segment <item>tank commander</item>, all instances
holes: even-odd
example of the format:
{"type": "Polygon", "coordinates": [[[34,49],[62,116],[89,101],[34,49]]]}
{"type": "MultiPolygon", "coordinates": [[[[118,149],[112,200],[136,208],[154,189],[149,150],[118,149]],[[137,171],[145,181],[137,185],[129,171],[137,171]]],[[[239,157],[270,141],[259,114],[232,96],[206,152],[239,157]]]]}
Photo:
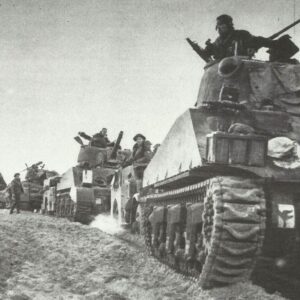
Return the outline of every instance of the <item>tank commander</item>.
{"type": "Polygon", "coordinates": [[[218,32],[219,36],[212,44],[210,40],[206,41],[206,46],[204,50],[204,54],[208,57],[212,57],[217,60],[232,56],[236,54],[242,56],[252,56],[259,48],[264,47],[271,48],[276,46],[276,41],[271,39],[258,36],[251,35],[248,31],[242,30],[238,30],[234,29],[233,20],[231,16],[224,14],[217,17],[216,29],[218,32]]]}
{"type": "Polygon", "coordinates": [[[103,129],[99,132],[104,136],[104,138],[108,146],[112,146],[113,144],[114,143],[110,141],[107,135],[107,128],[101,128],[103,129]]]}
{"type": "Polygon", "coordinates": [[[24,192],[20,178],[20,173],[16,173],[14,176],[14,178],[11,183],[10,189],[12,197],[12,200],[13,204],[10,211],[10,214],[12,214],[15,208],[17,209],[17,213],[20,213],[20,197],[23,192],[24,194],[24,192]]]}
{"type": "Polygon", "coordinates": [[[44,166],[41,166],[40,170],[39,167],[42,163],[42,161],[39,162],[27,168],[27,173],[25,177],[26,180],[33,182],[38,180],[39,178],[39,171],[43,169],[44,166]]]}
{"type": "MultiPolygon", "coordinates": [[[[78,135],[83,138],[89,141],[91,146],[102,148],[110,147],[114,145],[114,143],[109,140],[107,136],[107,129],[105,128],[101,128],[103,129],[99,132],[93,135],[92,137],[83,132],[79,132],[78,135]]],[[[76,142],[77,140],[80,144],[84,145],[83,144],[80,138],[78,137],[79,136],[75,137],[76,142]]]]}

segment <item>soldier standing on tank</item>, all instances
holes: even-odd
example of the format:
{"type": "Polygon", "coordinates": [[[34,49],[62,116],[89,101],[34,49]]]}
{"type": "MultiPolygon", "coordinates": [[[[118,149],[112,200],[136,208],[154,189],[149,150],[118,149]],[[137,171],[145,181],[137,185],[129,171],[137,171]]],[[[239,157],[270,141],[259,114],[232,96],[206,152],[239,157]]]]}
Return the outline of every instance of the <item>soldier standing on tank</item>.
{"type": "Polygon", "coordinates": [[[206,42],[206,47],[204,50],[204,54],[207,56],[213,56],[213,58],[217,60],[221,59],[235,55],[246,56],[252,56],[259,48],[264,47],[271,48],[276,46],[276,41],[271,40],[271,39],[258,36],[251,35],[248,31],[242,30],[234,30],[233,20],[231,16],[224,14],[217,17],[216,29],[219,33],[219,37],[211,44],[210,39],[206,42]]]}
{"type": "MultiPolygon", "coordinates": [[[[150,141],[146,140],[145,136],[139,133],[134,136],[133,140],[136,142],[133,147],[131,156],[127,159],[123,165],[123,168],[130,165],[133,165],[134,177],[136,181],[136,186],[138,194],[142,186],[142,182],[144,170],[150,161],[152,157],[151,145],[150,141]]],[[[125,207],[125,218],[126,222],[131,223],[135,221],[138,204],[135,198],[133,197],[126,202],[125,207]]]]}
{"type": "MultiPolygon", "coordinates": [[[[151,148],[151,144],[148,140],[147,141],[145,136],[139,133],[140,134],[135,135],[133,139],[136,142],[133,147],[131,156],[126,160],[123,166],[127,166],[132,164],[135,166],[143,166],[147,165],[150,161],[152,156],[151,148]]],[[[140,177],[142,176],[137,176],[140,177]]]]}
{"type": "Polygon", "coordinates": [[[17,210],[17,213],[20,213],[20,197],[23,192],[24,194],[24,192],[20,178],[20,173],[16,173],[14,176],[14,178],[11,183],[11,187],[10,187],[12,198],[13,203],[10,212],[11,215],[16,207],[17,210]]]}

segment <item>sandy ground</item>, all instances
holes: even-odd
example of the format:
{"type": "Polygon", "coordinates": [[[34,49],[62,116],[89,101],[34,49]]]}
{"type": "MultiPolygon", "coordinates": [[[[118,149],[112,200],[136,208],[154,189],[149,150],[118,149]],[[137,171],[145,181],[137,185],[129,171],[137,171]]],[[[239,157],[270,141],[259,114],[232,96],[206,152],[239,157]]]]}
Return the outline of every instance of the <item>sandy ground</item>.
{"type": "Polygon", "coordinates": [[[231,299],[285,299],[276,294],[271,295],[266,293],[263,289],[250,283],[243,283],[226,288],[202,291],[196,283],[174,272],[145,254],[141,239],[136,236],[131,236],[127,242],[129,234],[119,229],[112,230],[113,226],[108,220],[99,218],[90,226],[85,226],[78,223],[71,223],[67,220],[27,213],[9,215],[7,210],[0,210],[0,299],[24,300],[33,299],[39,300],[48,299],[101,299],[108,300],[143,299],[147,300],[206,299],[231,299]],[[98,228],[110,229],[109,235],[98,228]]]}

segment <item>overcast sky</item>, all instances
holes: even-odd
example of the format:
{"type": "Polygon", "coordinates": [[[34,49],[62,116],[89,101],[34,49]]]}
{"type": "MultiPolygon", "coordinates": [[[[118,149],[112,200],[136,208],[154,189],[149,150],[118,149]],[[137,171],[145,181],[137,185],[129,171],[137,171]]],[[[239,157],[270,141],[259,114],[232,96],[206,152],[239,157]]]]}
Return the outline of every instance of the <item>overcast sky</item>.
{"type": "MultiPolygon", "coordinates": [[[[10,182],[12,174],[23,169],[25,163],[31,164],[42,159],[48,168],[63,172],[76,163],[79,146],[73,139],[79,130],[92,135],[103,127],[108,127],[110,139],[115,139],[120,130],[124,130],[123,148],[132,148],[132,136],[138,132],[144,133],[153,144],[161,142],[175,119],[189,107],[195,103],[204,64],[184,40],[188,36],[202,44],[209,38],[216,39],[215,18],[219,15],[225,13],[232,15],[236,29],[245,29],[256,35],[268,36],[294,21],[294,17],[299,18],[300,6],[294,12],[294,0],[254,0],[250,1],[238,0],[194,0],[188,1],[180,0],[94,0],[59,0],[14,1],[0,1],[0,109],[1,146],[0,169],[6,180],[10,182]]],[[[300,27],[289,31],[295,41],[300,41],[300,27]]]]}

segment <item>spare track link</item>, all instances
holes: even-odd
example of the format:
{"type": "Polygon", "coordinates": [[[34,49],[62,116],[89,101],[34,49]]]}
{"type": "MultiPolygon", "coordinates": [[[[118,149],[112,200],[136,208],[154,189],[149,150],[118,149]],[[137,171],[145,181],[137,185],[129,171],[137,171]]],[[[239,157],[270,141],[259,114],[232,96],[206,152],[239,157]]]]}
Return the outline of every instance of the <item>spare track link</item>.
{"type": "Polygon", "coordinates": [[[141,227],[148,253],[183,274],[196,278],[204,289],[216,286],[222,286],[249,279],[263,244],[265,228],[265,198],[262,186],[254,180],[235,177],[216,177],[200,183],[180,189],[158,194],[153,194],[145,196],[141,205],[142,214],[141,227]],[[176,221],[176,212],[180,211],[180,221],[176,221]]]}

